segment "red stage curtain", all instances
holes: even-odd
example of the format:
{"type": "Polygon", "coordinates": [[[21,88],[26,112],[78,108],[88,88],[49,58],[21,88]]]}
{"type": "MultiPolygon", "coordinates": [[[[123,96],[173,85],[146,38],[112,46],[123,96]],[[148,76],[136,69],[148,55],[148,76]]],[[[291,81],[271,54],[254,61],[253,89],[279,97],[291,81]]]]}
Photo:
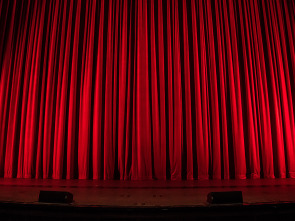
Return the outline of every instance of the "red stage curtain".
{"type": "Polygon", "coordinates": [[[295,123],[294,119],[295,85],[295,1],[282,0],[57,0],[0,0],[0,177],[72,179],[121,179],[125,180],[164,179],[178,180],[207,179],[295,177],[295,123]]]}

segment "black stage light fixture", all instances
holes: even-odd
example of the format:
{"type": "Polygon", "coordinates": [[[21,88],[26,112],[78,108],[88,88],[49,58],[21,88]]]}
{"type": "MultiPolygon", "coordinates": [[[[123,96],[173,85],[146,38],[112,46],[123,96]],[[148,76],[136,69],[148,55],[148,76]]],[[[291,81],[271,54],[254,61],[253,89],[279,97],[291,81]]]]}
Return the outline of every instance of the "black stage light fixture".
{"type": "Polygon", "coordinates": [[[243,203],[243,200],[242,191],[229,191],[227,192],[210,192],[207,196],[207,202],[211,204],[239,204],[243,203]]]}
{"type": "Polygon", "coordinates": [[[54,203],[72,203],[73,201],[73,194],[69,192],[61,191],[40,191],[39,196],[39,202],[54,203]]]}

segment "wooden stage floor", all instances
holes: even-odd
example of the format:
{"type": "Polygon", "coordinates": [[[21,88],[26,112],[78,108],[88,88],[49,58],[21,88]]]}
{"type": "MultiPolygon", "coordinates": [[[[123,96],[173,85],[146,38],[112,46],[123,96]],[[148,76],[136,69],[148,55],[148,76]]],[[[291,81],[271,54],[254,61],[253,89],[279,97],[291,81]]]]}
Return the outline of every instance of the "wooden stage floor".
{"type": "Polygon", "coordinates": [[[180,207],[207,207],[207,195],[209,192],[230,191],[242,191],[244,201],[244,205],[271,204],[280,203],[295,203],[295,179],[279,179],[239,180],[217,180],[195,181],[105,181],[83,180],[46,180],[24,179],[2,179],[0,181],[0,203],[38,204],[38,196],[40,190],[60,191],[66,191],[71,192],[74,196],[74,202],[70,206],[85,207],[180,207]]]}

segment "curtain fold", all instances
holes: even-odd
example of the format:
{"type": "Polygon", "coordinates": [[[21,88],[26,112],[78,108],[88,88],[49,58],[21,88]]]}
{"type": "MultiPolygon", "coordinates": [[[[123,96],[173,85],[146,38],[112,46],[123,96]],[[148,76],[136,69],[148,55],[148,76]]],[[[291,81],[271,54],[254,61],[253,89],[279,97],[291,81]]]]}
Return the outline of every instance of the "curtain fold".
{"type": "Polygon", "coordinates": [[[271,178],[295,178],[295,124],[294,113],[295,91],[295,5],[293,1],[283,0],[136,0],[22,0],[0,0],[0,177],[71,179],[169,180],[271,178]]]}

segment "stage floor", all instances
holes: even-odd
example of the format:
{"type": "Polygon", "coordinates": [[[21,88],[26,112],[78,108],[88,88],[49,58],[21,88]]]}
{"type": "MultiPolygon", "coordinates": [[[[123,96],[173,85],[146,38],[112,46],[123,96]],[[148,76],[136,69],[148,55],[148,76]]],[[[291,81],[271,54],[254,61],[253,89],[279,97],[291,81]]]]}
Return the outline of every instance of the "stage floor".
{"type": "Polygon", "coordinates": [[[263,204],[274,203],[295,202],[295,179],[270,179],[248,180],[218,180],[196,181],[104,181],[82,180],[46,180],[24,179],[0,179],[0,202],[6,202],[30,204],[38,204],[38,196],[40,190],[60,191],[66,191],[71,192],[74,196],[74,202],[71,206],[88,207],[94,207],[98,206],[111,207],[180,207],[209,206],[206,202],[208,192],[225,191],[243,191],[244,204],[263,204]]]}

